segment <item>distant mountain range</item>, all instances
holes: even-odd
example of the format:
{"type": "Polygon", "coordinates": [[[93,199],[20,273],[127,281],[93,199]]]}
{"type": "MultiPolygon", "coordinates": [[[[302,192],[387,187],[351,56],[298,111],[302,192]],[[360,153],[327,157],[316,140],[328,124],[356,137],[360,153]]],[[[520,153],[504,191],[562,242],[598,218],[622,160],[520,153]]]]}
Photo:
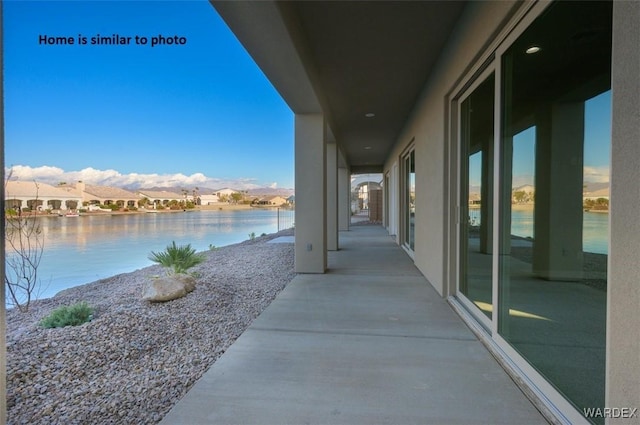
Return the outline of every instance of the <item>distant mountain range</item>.
{"type": "MultiPolygon", "coordinates": [[[[600,191],[605,189],[609,189],[609,182],[602,182],[596,183],[592,182],[588,182],[584,184],[583,193],[591,192],[595,192],[600,191]]],[[[528,184],[527,185],[523,185],[513,188],[512,191],[520,191],[531,192],[535,191],[535,186],[528,184]]],[[[469,186],[469,193],[480,193],[480,186],[469,186]]]]}

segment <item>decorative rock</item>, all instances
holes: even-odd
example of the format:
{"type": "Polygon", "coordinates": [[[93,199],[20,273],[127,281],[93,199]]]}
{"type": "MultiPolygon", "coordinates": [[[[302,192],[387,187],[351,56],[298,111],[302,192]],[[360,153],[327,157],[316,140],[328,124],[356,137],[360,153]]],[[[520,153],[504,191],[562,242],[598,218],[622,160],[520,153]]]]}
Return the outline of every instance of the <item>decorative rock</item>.
{"type": "Polygon", "coordinates": [[[163,277],[154,278],[144,284],[142,295],[143,300],[154,302],[163,302],[177,299],[186,295],[187,291],[182,280],[177,278],[174,276],[169,276],[163,277]]]}
{"type": "Polygon", "coordinates": [[[186,274],[174,274],[173,277],[183,283],[185,289],[187,293],[188,293],[192,292],[195,288],[196,284],[196,281],[194,277],[190,275],[186,274]]]}

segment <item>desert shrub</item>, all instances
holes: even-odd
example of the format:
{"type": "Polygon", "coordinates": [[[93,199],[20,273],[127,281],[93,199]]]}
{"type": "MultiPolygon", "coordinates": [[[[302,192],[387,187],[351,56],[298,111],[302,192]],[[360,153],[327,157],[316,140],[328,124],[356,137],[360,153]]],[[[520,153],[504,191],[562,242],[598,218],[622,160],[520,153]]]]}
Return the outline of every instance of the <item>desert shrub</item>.
{"type": "Polygon", "coordinates": [[[148,258],[153,261],[167,268],[173,269],[173,273],[185,273],[190,268],[204,261],[205,257],[201,254],[197,254],[190,244],[177,246],[174,240],[172,244],[166,247],[165,251],[156,253],[152,251],[148,258]]]}
{"type": "Polygon", "coordinates": [[[248,234],[249,240],[254,240],[256,237],[255,232],[252,232],[248,234]]]}
{"type": "Polygon", "coordinates": [[[53,328],[69,326],[76,326],[84,323],[90,321],[92,317],[93,309],[85,302],[81,302],[70,306],[63,306],[54,310],[47,316],[41,320],[40,325],[45,328],[53,328]]]}

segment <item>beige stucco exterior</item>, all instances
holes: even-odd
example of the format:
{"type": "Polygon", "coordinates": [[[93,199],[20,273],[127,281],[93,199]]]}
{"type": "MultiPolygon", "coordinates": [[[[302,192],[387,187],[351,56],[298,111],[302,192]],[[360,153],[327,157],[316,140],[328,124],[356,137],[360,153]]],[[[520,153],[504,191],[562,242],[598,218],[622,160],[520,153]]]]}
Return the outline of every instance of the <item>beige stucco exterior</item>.
{"type": "Polygon", "coordinates": [[[517,2],[474,2],[467,8],[450,39],[436,68],[421,94],[417,103],[384,166],[384,172],[391,172],[405,150],[411,144],[415,145],[416,159],[416,223],[415,264],[441,295],[446,296],[449,292],[445,278],[446,271],[448,235],[446,231],[450,214],[448,206],[448,142],[448,109],[445,102],[458,82],[468,71],[474,62],[492,42],[491,37],[498,30],[499,26],[517,8],[517,2]]]}
{"type": "Polygon", "coordinates": [[[72,188],[60,187],[56,187],[43,183],[28,181],[9,181],[5,183],[4,195],[7,206],[13,208],[30,208],[36,210],[63,210],[81,208],[83,200],[83,194],[79,191],[72,188]]]}

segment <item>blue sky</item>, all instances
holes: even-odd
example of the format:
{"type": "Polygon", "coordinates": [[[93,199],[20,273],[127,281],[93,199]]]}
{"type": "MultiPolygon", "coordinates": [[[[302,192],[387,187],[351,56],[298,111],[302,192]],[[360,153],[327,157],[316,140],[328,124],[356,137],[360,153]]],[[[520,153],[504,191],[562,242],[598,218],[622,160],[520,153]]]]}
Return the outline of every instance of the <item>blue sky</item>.
{"type": "MultiPolygon", "coordinates": [[[[601,183],[609,181],[609,173],[611,138],[611,94],[610,90],[586,101],[584,112],[584,136],[583,179],[585,183],[601,183]]],[[[531,127],[514,137],[513,161],[514,188],[525,184],[533,184],[535,159],[535,127],[531,127]]]]}
{"type": "Polygon", "coordinates": [[[14,174],[22,178],[59,181],[80,179],[97,184],[127,185],[174,182],[216,188],[228,185],[246,189],[252,185],[293,188],[293,114],[207,1],[70,1],[8,1],[4,2],[5,120],[5,167],[14,167],[14,174]],[[118,35],[132,37],[130,45],[78,45],[78,36],[85,36],[89,41],[98,34],[102,36],[118,35]],[[73,37],[75,45],[39,45],[39,35],[73,37]],[[152,37],[186,37],[186,44],[150,46],[152,37]],[[149,38],[148,45],[135,45],[135,35],[149,38]]]}
{"type": "MultiPolygon", "coordinates": [[[[609,181],[609,172],[611,141],[611,91],[609,90],[585,101],[584,120],[585,118],[584,136],[583,179],[585,183],[604,183],[609,181]]],[[[535,127],[531,127],[515,135],[513,142],[513,178],[512,187],[517,187],[534,184],[535,168],[535,127]]],[[[470,185],[479,187],[481,183],[481,155],[477,154],[470,158],[469,169],[470,185]]]]}

